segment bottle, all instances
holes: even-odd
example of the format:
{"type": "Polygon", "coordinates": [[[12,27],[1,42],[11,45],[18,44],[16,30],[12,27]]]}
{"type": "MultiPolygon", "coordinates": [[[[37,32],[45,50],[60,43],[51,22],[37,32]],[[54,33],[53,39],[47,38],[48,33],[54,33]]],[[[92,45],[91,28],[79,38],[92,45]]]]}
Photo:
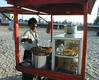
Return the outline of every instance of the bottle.
{"type": "Polygon", "coordinates": [[[58,48],[59,48],[59,51],[62,56],[64,52],[64,45],[62,44],[60,44],[58,48]]]}

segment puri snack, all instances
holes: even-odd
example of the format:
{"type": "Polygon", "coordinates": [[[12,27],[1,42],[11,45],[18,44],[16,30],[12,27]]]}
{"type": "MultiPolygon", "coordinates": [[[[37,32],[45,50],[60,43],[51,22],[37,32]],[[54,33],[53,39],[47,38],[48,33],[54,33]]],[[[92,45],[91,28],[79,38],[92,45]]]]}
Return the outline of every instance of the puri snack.
{"type": "Polygon", "coordinates": [[[36,55],[48,55],[52,52],[52,48],[46,47],[33,47],[32,50],[33,54],[36,55]]]}
{"type": "Polygon", "coordinates": [[[75,47],[71,48],[68,49],[66,47],[64,50],[64,55],[69,56],[76,56],[77,54],[77,48],[75,47]]]}

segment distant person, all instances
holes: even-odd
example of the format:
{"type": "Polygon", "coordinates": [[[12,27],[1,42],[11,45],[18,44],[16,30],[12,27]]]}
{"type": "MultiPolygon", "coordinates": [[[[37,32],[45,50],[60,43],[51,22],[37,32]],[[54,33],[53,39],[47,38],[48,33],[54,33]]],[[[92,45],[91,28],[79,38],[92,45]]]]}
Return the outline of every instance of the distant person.
{"type": "Polygon", "coordinates": [[[57,22],[57,29],[60,29],[60,24],[61,23],[57,22]]]}
{"type": "Polygon", "coordinates": [[[9,22],[9,30],[13,31],[14,27],[13,29],[14,25],[13,16],[12,16],[10,21],[9,22]]]}
{"type": "Polygon", "coordinates": [[[57,29],[61,29],[61,22],[57,22],[57,29]]]}
{"type": "Polygon", "coordinates": [[[1,23],[1,18],[0,20],[0,25],[1,23]]]}

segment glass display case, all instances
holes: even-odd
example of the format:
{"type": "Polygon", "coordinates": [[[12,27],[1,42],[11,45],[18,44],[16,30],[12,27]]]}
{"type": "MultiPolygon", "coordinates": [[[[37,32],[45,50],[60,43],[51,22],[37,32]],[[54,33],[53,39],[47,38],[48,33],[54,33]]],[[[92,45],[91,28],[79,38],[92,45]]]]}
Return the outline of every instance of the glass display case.
{"type": "Polygon", "coordinates": [[[69,74],[81,74],[81,66],[82,52],[82,33],[77,33],[75,34],[63,34],[57,35],[54,37],[53,38],[53,45],[52,60],[52,70],[60,72],[63,72],[69,74]]]}

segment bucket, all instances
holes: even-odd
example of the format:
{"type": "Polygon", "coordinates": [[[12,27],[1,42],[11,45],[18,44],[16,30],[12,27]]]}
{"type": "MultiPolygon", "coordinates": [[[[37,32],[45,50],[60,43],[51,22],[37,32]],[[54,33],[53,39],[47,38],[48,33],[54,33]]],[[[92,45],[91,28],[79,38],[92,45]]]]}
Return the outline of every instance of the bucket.
{"type": "Polygon", "coordinates": [[[67,29],[67,34],[75,34],[77,31],[77,26],[68,26],[67,29]]]}
{"type": "Polygon", "coordinates": [[[32,49],[33,53],[33,63],[35,64],[33,64],[35,68],[45,68],[46,66],[47,59],[51,52],[52,48],[46,47],[35,47],[32,49]]]}
{"type": "Polygon", "coordinates": [[[46,67],[47,56],[45,55],[46,56],[40,55],[33,55],[34,59],[34,64],[35,62],[34,67],[37,68],[42,68],[46,67]]]}

